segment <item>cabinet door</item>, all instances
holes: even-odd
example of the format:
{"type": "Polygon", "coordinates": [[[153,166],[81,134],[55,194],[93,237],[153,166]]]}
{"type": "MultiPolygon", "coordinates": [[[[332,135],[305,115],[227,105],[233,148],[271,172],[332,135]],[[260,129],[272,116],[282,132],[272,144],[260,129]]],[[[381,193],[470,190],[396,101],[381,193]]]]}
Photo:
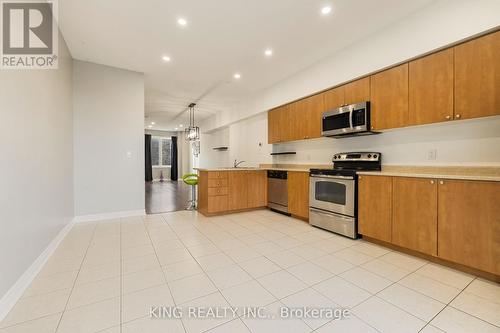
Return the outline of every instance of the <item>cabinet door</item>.
{"type": "Polygon", "coordinates": [[[309,172],[304,172],[288,171],[288,205],[289,213],[296,216],[308,219],[309,215],[309,172]]]}
{"type": "Polygon", "coordinates": [[[235,210],[246,209],[248,206],[248,178],[247,171],[228,171],[229,175],[228,179],[229,183],[229,210],[235,210]]]}
{"type": "Polygon", "coordinates": [[[409,62],[409,124],[416,125],[448,121],[453,119],[453,100],[454,70],[453,49],[446,49],[446,50],[409,62]]]}
{"type": "Polygon", "coordinates": [[[286,141],[291,141],[290,116],[290,105],[285,105],[269,111],[268,112],[268,143],[278,143],[286,141]]]}
{"type": "Polygon", "coordinates": [[[248,178],[248,208],[265,207],[267,204],[267,171],[248,171],[248,178]]]}
{"type": "Polygon", "coordinates": [[[387,242],[391,242],[392,208],[392,177],[378,176],[368,176],[364,175],[359,177],[358,190],[358,232],[364,236],[373,238],[387,242]]]}
{"type": "Polygon", "coordinates": [[[211,213],[215,213],[224,212],[228,211],[228,196],[210,196],[212,197],[208,197],[208,212],[211,213]]]}
{"type": "Polygon", "coordinates": [[[438,257],[499,275],[500,271],[500,182],[463,181],[457,180],[444,180],[439,182],[438,189],[438,257]]]}
{"type": "Polygon", "coordinates": [[[341,87],[334,88],[324,92],[323,94],[323,98],[325,111],[328,111],[339,107],[345,104],[344,102],[345,100],[345,87],[343,86],[339,86],[341,87]]]}
{"type": "Polygon", "coordinates": [[[279,142],[279,117],[280,109],[274,109],[269,111],[268,112],[268,143],[271,144],[279,142]]]}
{"type": "Polygon", "coordinates": [[[454,48],[455,56],[455,119],[465,119],[496,115],[500,115],[500,31],[473,40],[457,46],[454,48]]]}
{"type": "Polygon", "coordinates": [[[408,63],[389,69],[371,76],[371,113],[372,129],[378,130],[402,127],[406,126],[408,122],[408,63]]]}
{"type": "Polygon", "coordinates": [[[365,77],[367,78],[360,79],[352,82],[345,85],[345,97],[344,104],[352,104],[361,102],[370,101],[370,77],[365,77]]]}
{"type": "Polygon", "coordinates": [[[437,181],[428,179],[393,177],[393,207],[392,230],[392,243],[407,248],[417,251],[435,256],[437,255],[437,181]]]}

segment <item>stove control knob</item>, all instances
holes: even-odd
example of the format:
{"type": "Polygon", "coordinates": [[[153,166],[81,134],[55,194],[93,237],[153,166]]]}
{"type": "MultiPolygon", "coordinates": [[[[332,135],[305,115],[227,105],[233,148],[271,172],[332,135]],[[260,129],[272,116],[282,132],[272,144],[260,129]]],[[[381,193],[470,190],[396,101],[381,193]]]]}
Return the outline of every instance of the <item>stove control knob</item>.
{"type": "Polygon", "coordinates": [[[377,158],[377,156],[379,155],[375,154],[374,153],[373,158],[377,158]]]}
{"type": "Polygon", "coordinates": [[[373,156],[370,154],[368,154],[367,157],[370,158],[373,156]]]}

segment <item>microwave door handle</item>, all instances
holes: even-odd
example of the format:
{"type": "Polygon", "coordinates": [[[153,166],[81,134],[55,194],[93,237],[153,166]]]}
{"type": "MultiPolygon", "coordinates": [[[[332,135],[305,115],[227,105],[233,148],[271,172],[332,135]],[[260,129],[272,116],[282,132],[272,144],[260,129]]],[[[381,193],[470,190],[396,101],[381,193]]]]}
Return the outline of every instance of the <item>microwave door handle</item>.
{"type": "Polygon", "coordinates": [[[354,109],[352,107],[350,110],[349,117],[349,121],[350,129],[353,130],[353,113],[354,109]]]}

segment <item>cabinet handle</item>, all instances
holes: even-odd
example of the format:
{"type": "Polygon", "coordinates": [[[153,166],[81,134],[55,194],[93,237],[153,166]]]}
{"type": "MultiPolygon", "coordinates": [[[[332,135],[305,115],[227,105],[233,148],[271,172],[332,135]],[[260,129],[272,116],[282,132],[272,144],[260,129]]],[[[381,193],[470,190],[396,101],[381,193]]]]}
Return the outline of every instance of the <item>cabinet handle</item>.
{"type": "Polygon", "coordinates": [[[444,185],[444,181],[440,181],[439,183],[440,185],[444,185]]]}
{"type": "Polygon", "coordinates": [[[362,176],[359,176],[358,179],[361,180],[362,178],[362,176]]]}
{"type": "Polygon", "coordinates": [[[433,184],[436,182],[433,180],[431,180],[430,183],[433,184]]]}
{"type": "Polygon", "coordinates": [[[456,114],[455,117],[456,119],[460,119],[461,117],[461,115],[460,114],[456,114]]]}
{"type": "Polygon", "coordinates": [[[374,126],[371,126],[371,129],[374,130],[375,129],[374,126]]]}
{"type": "Polygon", "coordinates": [[[450,120],[451,118],[450,114],[449,116],[448,114],[445,118],[447,119],[445,120],[450,120]]]}

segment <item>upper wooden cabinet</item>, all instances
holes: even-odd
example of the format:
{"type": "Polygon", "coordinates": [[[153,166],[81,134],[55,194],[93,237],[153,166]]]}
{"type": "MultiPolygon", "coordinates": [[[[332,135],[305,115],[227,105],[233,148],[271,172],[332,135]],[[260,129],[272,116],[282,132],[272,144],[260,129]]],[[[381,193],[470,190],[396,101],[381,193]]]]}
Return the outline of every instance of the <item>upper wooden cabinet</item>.
{"type": "Polygon", "coordinates": [[[326,91],[322,93],[323,98],[325,111],[329,111],[344,105],[345,95],[345,86],[341,86],[326,91]]]}
{"type": "Polygon", "coordinates": [[[285,105],[269,111],[268,114],[268,143],[276,143],[288,141],[291,141],[292,132],[291,125],[290,104],[285,105]]]}
{"type": "Polygon", "coordinates": [[[358,232],[363,235],[387,242],[391,242],[392,210],[392,177],[378,176],[368,176],[364,175],[359,177],[358,190],[358,232]]]}
{"type": "Polygon", "coordinates": [[[400,246],[431,255],[437,256],[437,181],[432,179],[411,178],[395,177],[393,181],[392,239],[392,243],[400,246]]]}
{"type": "Polygon", "coordinates": [[[301,217],[307,219],[309,218],[309,172],[303,172],[289,171],[287,183],[288,183],[288,209],[291,214],[295,216],[301,217]]]}
{"type": "Polygon", "coordinates": [[[354,103],[370,101],[371,96],[370,91],[370,77],[365,77],[367,78],[360,79],[349,83],[344,86],[344,104],[354,104],[354,103]]]}
{"type": "Polygon", "coordinates": [[[496,115],[500,115],[500,31],[481,37],[459,45],[454,48],[455,60],[455,119],[466,119],[496,115]]]}
{"type": "Polygon", "coordinates": [[[408,124],[408,63],[386,70],[371,76],[371,119],[372,129],[377,130],[388,129],[392,128],[403,127],[408,124]]]}
{"type": "Polygon", "coordinates": [[[290,109],[290,113],[291,133],[288,141],[316,138],[321,137],[322,115],[324,111],[324,103],[322,94],[318,94],[298,101],[291,104],[290,109]]]}
{"type": "Polygon", "coordinates": [[[457,180],[444,180],[439,182],[438,189],[438,254],[441,258],[489,272],[500,275],[500,207],[499,203],[500,193],[500,182],[463,181],[457,180]]]}
{"type": "Polygon", "coordinates": [[[446,49],[446,50],[409,62],[409,125],[418,125],[453,120],[454,116],[453,100],[454,82],[454,66],[453,49],[446,49]]]}

